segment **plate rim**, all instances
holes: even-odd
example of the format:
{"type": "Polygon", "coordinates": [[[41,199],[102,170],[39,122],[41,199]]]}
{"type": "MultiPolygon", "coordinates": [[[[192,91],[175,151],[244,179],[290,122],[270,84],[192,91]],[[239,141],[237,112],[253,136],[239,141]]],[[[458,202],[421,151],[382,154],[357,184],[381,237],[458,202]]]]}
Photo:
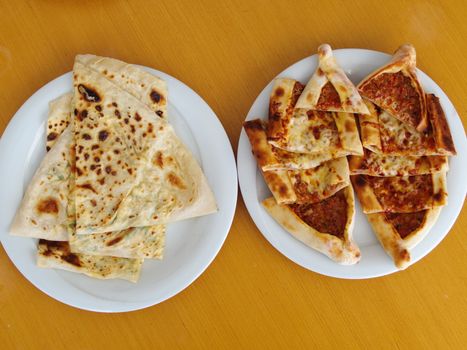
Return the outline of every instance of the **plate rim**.
{"type": "MultiPolygon", "coordinates": [[[[307,248],[313,254],[323,255],[294,238],[270,217],[259,203],[250,203],[245,176],[246,177],[248,158],[253,159],[254,163],[256,177],[258,177],[259,171],[251,153],[251,147],[248,141],[245,131],[242,127],[237,148],[237,164],[239,185],[243,201],[257,229],[268,242],[282,255],[296,264],[310,271],[329,277],[343,279],[367,279],[380,277],[402,271],[396,268],[388,255],[387,258],[391,265],[386,267],[384,271],[356,275],[347,273],[331,273],[320,270],[313,269],[308,266],[296,256],[289,254],[279,244],[267,231],[266,225],[264,222],[264,214],[278,227],[283,234],[307,248]],[[258,212],[255,204],[258,204],[260,212],[258,212]]],[[[309,61],[316,66],[317,62],[317,53],[298,60],[284,69],[273,78],[260,92],[252,104],[244,120],[249,120],[256,117],[262,117],[267,116],[267,110],[259,115],[253,115],[255,106],[266,93],[269,101],[269,91],[275,78],[284,77],[294,78],[284,73],[309,61]]],[[[443,234],[438,234],[431,247],[425,252],[420,255],[412,256],[412,260],[409,266],[414,265],[437,247],[450,231],[457,219],[462,209],[462,202],[451,214],[452,220],[446,227],[443,234]]],[[[378,55],[388,60],[392,57],[389,53],[363,48],[341,48],[332,50],[335,56],[344,55],[378,55]]],[[[438,84],[425,73],[417,68],[417,73],[432,83],[440,91],[437,91],[438,97],[442,97],[446,99],[452,111],[454,122],[459,124],[464,131],[462,121],[452,102],[438,84]]],[[[460,150],[467,150],[467,142],[465,137],[460,144],[456,144],[456,148],[458,152],[457,157],[460,157],[460,150]]],[[[354,267],[358,267],[359,264],[348,266],[343,266],[333,262],[332,263],[350,271],[354,267]]],[[[255,183],[253,186],[256,191],[253,197],[256,198],[257,189],[256,178],[251,181],[255,183]]],[[[463,187],[464,198],[467,191],[467,181],[463,187]]],[[[378,247],[386,256],[386,254],[378,242],[378,247]]],[[[359,207],[359,202],[356,198],[355,204],[359,207]]],[[[463,167],[465,173],[467,167],[463,167]]],[[[461,157],[465,158],[463,152],[461,157]]],[[[357,214],[364,215],[362,212],[357,214]]],[[[449,210],[453,210],[452,206],[449,210]]],[[[374,250],[370,252],[374,254],[374,250]]],[[[443,215],[443,210],[440,215],[443,215]]]]}
{"type": "MultiPolygon", "coordinates": [[[[172,75],[150,67],[133,64],[163,79],[167,82],[169,89],[182,89],[189,99],[194,99],[197,108],[203,110],[203,116],[212,126],[213,132],[221,142],[219,149],[223,151],[223,157],[228,176],[223,178],[225,182],[231,184],[227,188],[228,194],[223,196],[224,207],[220,209],[219,204],[221,200],[214,192],[219,209],[218,212],[212,215],[223,215],[220,226],[216,228],[215,241],[213,245],[209,247],[208,253],[201,255],[196,268],[189,267],[177,273],[186,275],[177,287],[168,292],[163,297],[146,299],[139,301],[121,301],[106,299],[87,293],[89,300],[74,300],[72,296],[55,295],[53,289],[46,287],[47,281],[41,281],[36,276],[32,276],[27,267],[27,261],[21,262],[14,258],[13,250],[16,249],[6,241],[10,238],[18,238],[10,235],[8,231],[9,224],[13,218],[2,218],[6,223],[7,230],[0,232],[0,241],[7,256],[24,278],[42,292],[52,298],[69,306],[88,311],[104,313],[130,312],[153,306],[171,298],[183,291],[204,273],[219,253],[223,246],[232,226],[238,198],[238,180],[236,168],[236,160],[234,156],[232,145],[226,131],[218,117],[209,105],[199,94],[186,84],[172,75]],[[103,300],[106,305],[99,305],[103,300]]],[[[25,118],[25,110],[34,106],[34,99],[59,84],[62,79],[72,78],[72,71],[68,71],[51,80],[35,91],[21,105],[9,121],[0,138],[0,164],[4,159],[3,153],[7,146],[7,142],[18,127],[21,120],[25,118]]],[[[199,150],[199,154],[203,164],[209,163],[208,159],[203,154],[199,134],[197,138],[192,124],[183,116],[184,121],[188,126],[199,150]]],[[[40,269],[33,265],[38,272],[40,275],[40,269]]],[[[20,203],[15,203],[16,208],[20,203]]],[[[59,93],[67,93],[60,90],[59,93]]],[[[63,279],[65,283],[70,283],[63,279]]]]}

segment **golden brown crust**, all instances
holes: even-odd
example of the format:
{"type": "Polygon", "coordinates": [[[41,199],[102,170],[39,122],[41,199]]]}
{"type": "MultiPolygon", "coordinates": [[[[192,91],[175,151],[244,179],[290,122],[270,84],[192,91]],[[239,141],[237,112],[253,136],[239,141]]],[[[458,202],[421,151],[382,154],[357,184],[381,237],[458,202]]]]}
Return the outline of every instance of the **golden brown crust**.
{"type": "Polygon", "coordinates": [[[401,156],[423,156],[446,155],[454,155],[455,151],[447,122],[438,100],[435,96],[426,96],[431,101],[428,105],[428,115],[429,125],[425,132],[421,133],[406,125],[369,101],[366,101],[371,113],[369,116],[359,115],[359,121],[363,147],[377,153],[388,155],[401,156]]]}
{"type": "MultiPolygon", "coordinates": [[[[244,127],[252,147],[252,151],[263,174],[265,181],[272,193],[274,197],[279,204],[299,202],[298,203],[308,202],[314,203],[331,196],[338,191],[349,184],[349,174],[347,161],[345,157],[328,160],[312,168],[306,169],[288,169],[279,165],[281,161],[277,159],[276,155],[272,150],[272,146],[267,141],[266,135],[261,120],[257,119],[244,122],[244,127]],[[272,167],[275,170],[267,170],[272,167]]],[[[301,159],[305,159],[312,164],[314,157],[302,155],[301,159]]]]}
{"type": "Polygon", "coordinates": [[[302,94],[297,102],[296,107],[300,109],[341,112],[367,114],[368,111],[353,83],[348,78],[333,56],[331,47],[327,44],[323,44],[318,49],[318,67],[307,84],[302,94]]]}
{"type": "Polygon", "coordinates": [[[255,119],[253,120],[245,121],[243,124],[244,129],[249,139],[252,149],[252,151],[257,161],[259,167],[263,169],[264,168],[275,165],[279,163],[277,159],[271,149],[271,147],[267,140],[266,133],[263,127],[263,122],[259,119],[255,119]]]}
{"type": "Polygon", "coordinates": [[[285,134],[288,123],[293,113],[293,109],[304,87],[301,83],[292,79],[283,78],[279,78],[274,81],[273,88],[271,92],[269,106],[269,121],[267,127],[267,135],[270,140],[274,140],[282,138],[285,134]]]}
{"type": "Polygon", "coordinates": [[[328,150],[318,154],[313,154],[289,152],[273,146],[268,143],[265,129],[263,123],[260,119],[257,119],[244,122],[243,126],[251,143],[253,152],[260,168],[264,171],[291,170],[308,169],[316,167],[325,162],[335,158],[346,156],[347,152],[338,151],[334,152],[328,150]]]}
{"type": "Polygon", "coordinates": [[[374,232],[387,254],[392,257],[396,266],[400,269],[406,268],[410,262],[410,255],[409,251],[413,248],[427,235],[439,216],[441,209],[440,207],[430,209],[412,213],[379,213],[367,214],[368,219],[372,227],[374,232]]]}
{"type": "Polygon", "coordinates": [[[343,156],[342,158],[334,159],[323,163],[317,167],[311,169],[299,170],[291,170],[287,172],[292,183],[293,188],[296,195],[296,203],[315,203],[323,200],[331,196],[343,188],[349,185],[349,173],[347,159],[343,156]]]}
{"type": "MultiPolygon", "coordinates": [[[[360,259],[360,251],[356,244],[352,241],[352,231],[355,213],[354,206],[353,192],[349,185],[333,196],[345,196],[346,218],[342,235],[337,235],[325,232],[320,232],[319,229],[312,227],[296,214],[297,210],[291,206],[279,205],[272,197],[265,200],[261,203],[269,213],[282,227],[296,238],[308,246],[326,255],[333,260],[341,264],[348,265],[357,263],[360,259]]],[[[319,208],[314,208],[318,211],[314,215],[319,215],[321,220],[328,223],[321,222],[318,226],[322,229],[330,226],[332,217],[326,217],[319,208]]],[[[305,205],[308,210],[310,210],[310,205],[305,205]]],[[[316,207],[322,205],[318,203],[316,207]]]]}
{"type": "Polygon", "coordinates": [[[60,269],[87,275],[94,278],[105,279],[115,279],[115,278],[128,280],[135,283],[138,281],[143,260],[141,259],[134,259],[120,258],[108,256],[94,256],[71,252],[68,242],[47,241],[42,239],[38,243],[37,260],[37,266],[43,268],[51,268],[60,269]]]}
{"type": "Polygon", "coordinates": [[[378,69],[365,78],[358,86],[358,90],[362,96],[370,100],[382,108],[388,111],[395,117],[418,131],[423,132],[428,126],[425,95],[416,74],[416,55],[414,47],[408,43],[398,48],[391,60],[388,64],[378,69]]]}
{"type": "Polygon", "coordinates": [[[244,122],[243,126],[248,137],[252,148],[252,152],[262,173],[266,183],[278,203],[292,203],[296,201],[296,196],[288,174],[287,170],[262,171],[262,169],[272,164],[276,164],[279,162],[271,150],[271,147],[267,141],[266,134],[260,119],[256,119],[244,122]]]}
{"type": "Polygon", "coordinates": [[[427,102],[428,112],[430,119],[431,125],[433,129],[433,135],[435,142],[437,150],[447,155],[455,155],[456,151],[447,120],[438,98],[433,94],[426,94],[427,102]]]}

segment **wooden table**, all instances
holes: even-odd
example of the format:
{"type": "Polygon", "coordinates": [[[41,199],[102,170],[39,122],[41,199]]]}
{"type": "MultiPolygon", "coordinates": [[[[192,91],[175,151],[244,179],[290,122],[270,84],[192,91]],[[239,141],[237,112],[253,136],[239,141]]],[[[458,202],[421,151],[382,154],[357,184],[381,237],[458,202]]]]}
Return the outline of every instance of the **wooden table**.
{"type": "MultiPolygon", "coordinates": [[[[335,48],[356,47],[391,52],[404,42],[412,42],[417,49],[419,67],[435,80],[449,96],[466,124],[467,119],[465,58],[467,54],[465,42],[467,36],[466,7],[464,1],[296,1],[113,1],[29,1],[21,3],[1,0],[0,5],[0,132],[4,129],[15,112],[30,95],[47,82],[71,69],[74,55],[78,53],[94,53],[157,68],[180,79],[192,87],[210,104],[221,120],[236,151],[242,121],[258,93],[277,73],[298,60],[314,53],[319,43],[328,42],[335,48]]],[[[179,295],[154,307],[126,314],[99,314],[78,310],[57,302],[36,289],[17,270],[0,248],[0,349],[10,349],[198,348],[202,349],[297,348],[465,348],[467,340],[467,212],[463,211],[447,238],[428,256],[408,270],[381,278],[357,281],[328,278],[299,267],[277,252],[258,231],[239,197],[236,215],[231,231],[219,255],[203,275],[179,295]]]]}

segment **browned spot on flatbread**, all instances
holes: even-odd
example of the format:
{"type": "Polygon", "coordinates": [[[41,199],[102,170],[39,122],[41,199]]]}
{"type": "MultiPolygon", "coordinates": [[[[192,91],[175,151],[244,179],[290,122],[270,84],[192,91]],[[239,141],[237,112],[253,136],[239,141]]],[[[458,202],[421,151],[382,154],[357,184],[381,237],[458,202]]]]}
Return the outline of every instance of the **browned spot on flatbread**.
{"type": "Polygon", "coordinates": [[[120,242],[123,238],[123,234],[122,236],[119,236],[113,239],[106,243],[107,246],[111,246],[116,244],[120,242]]]}
{"type": "Polygon", "coordinates": [[[51,141],[55,140],[58,136],[58,133],[54,132],[52,132],[48,134],[47,137],[47,141],[51,141]]]}
{"type": "Polygon", "coordinates": [[[58,203],[56,199],[52,197],[48,197],[43,199],[37,204],[36,208],[39,213],[44,214],[57,214],[59,209],[58,203]]]}
{"type": "Polygon", "coordinates": [[[160,167],[161,168],[163,168],[164,164],[163,156],[162,152],[158,151],[155,156],[154,159],[154,164],[160,167]]]}
{"type": "Polygon", "coordinates": [[[135,117],[134,117],[137,122],[138,120],[138,122],[142,120],[141,116],[137,113],[135,113],[135,117]]]}
{"type": "Polygon", "coordinates": [[[159,103],[163,98],[163,97],[159,92],[154,89],[153,89],[150,94],[150,96],[151,100],[155,103],[159,103]]]}
{"type": "Polygon", "coordinates": [[[109,134],[107,130],[103,130],[99,131],[98,137],[100,141],[105,141],[107,138],[109,134]]]}
{"type": "Polygon", "coordinates": [[[68,242],[52,241],[45,240],[40,238],[39,245],[45,247],[45,251],[41,255],[48,256],[57,255],[64,261],[78,267],[82,267],[81,262],[78,256],[70,251],[70,248],[68,242]]]}
{"type": "Polygon", "coordinates": [[[79,258],[76,254],[70,252],[69,254],[63,255],[62,254],[61,259],[69,263],[78,267],[81,267],[81,262],[79,258]]]}
{"type": "Polygon", "coordinates": [[[186,189],[186,187],[183,182],[182,179],[172,172],[170,172],[167,176],[168,181],[172,184],[172,185],[181,189],[186,189]]]}
{"type": "Polygon", "coordinates": [[[81,185],[77,185],[78,188],[82,188],[85,189],[90,190],[96,194],[97,194],[97,192],[93,187],[91,184],[86,183],[86,184],[81,185]]]}
{"type": "Polygon", "coordinates": [[[77,117],[79,121],[82,121],[87,118],[88,114],[88,111],[86,110],[81,110],[83,111],[79,111],[77,117]]]}
{"type": "Polygon", "coordinates": [[[89,102],[98,102],[102,101],[100,96],[95,89],[92,88],[83,84],[79,84],[78,86],[78,90],[85,100],[89,102]]]}

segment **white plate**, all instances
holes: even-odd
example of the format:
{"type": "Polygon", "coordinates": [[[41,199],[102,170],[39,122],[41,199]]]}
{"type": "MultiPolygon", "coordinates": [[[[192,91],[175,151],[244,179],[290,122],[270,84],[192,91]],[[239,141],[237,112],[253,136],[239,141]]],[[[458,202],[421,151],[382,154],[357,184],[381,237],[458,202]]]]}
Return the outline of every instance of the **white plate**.
{"type": "Polygon", "coordinates": [[[50,296],[66,304],[83,309],[101,312],[121,312],[141,309],[161,302],[177,294],[193,282],[208,266],[220,250],[232,223],[237,197],[237,182],[235,161],[229,140],[219,120],[207,104],[190,88],[173,77],[153,69],[144,68],[167,81],[169,93],[169,119],[177,133],[197,158],[215,195],[219,209],[217,213],[168,225],[164,259],[160,261],[145,260],[141,277],[137,284],[121,280],[96,280],[86,276],[65,271],[37,268],[35,264],[36,240],[10,236],[8,232],[10,224],[22,198],[23,192],[45,153],[45,125],[48,109],[48,102],[71,90],[72,82],[70,72],[47,84],[30,97],[11,120],[0,141],[0,234],[1,242],[10,258],[23,275],[38,288],[50,296]]]}
{"type": "MultiPolygon", "coordinates": [[[[262,207],[260,201],[271,195],[256,165],[246,133],[242,130],[239,142],[237,161],[240,187],[244,201],[250,214],[258,228],[269,242],[286,257],[305,268],[324,275],[341,278],[357,279],[377,277],[398,271],[391,260],[386,254],[373,234],[357,200],[354,236],[355,240],[361,249],[362,257],[358,264],[351,266],[339,265],[295,239],[273,220],[262,207]]],[[[449,204],[443,208],[440,217],[428,235],[411,253],[412,264],[421,259],[440,243],[454,223],[462,207],[467,188],[467,142],[461,121],[453,105],[438,85],[423,72],[418,71],[418,75],[425,90],[436,94],[439,98],[448,120],[458,155],[450,159],[450,170],[447,177],[449,196],[449,204]]],[[[374,70],[389,61],[390,55],[374,51],[359,49],[341,49],[333,51],[336,59],[353,82],[357,83],[374,70]]],[[[317,66],[317,56],[313,55],[294,64],[277,76],[293,78],[306,84],[317,66]]],[[[246,120],[257,118],[267,119],[269,96],[272,86],[272,81],[261,92],[248,113],[246,120]]]]}

